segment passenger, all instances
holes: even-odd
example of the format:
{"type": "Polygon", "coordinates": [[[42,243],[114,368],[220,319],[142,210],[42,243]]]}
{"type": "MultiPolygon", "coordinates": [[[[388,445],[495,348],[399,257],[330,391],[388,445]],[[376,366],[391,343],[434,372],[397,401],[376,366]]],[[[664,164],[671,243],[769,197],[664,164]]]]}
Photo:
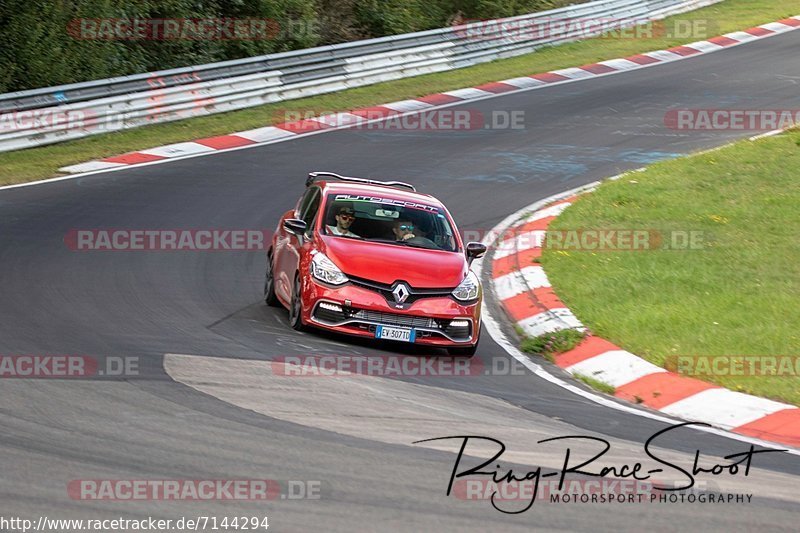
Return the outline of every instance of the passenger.
{"type": "Polygon", "coordinates": [[[330,225],[326,226],[329,232],[334,235],[358,238],[362,238],[360,236],[349,230],[355,219],[355,213],[353,209],[346,206],[338,208],[335,216],[336,226],[332,226],[330,225]]]}

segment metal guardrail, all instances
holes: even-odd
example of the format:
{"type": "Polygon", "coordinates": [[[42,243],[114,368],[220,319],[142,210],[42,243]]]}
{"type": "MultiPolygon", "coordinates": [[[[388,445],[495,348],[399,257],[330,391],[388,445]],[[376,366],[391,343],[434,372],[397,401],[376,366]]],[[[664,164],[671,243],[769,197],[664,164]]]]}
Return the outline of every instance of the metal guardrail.
{"type": "Polygon", "coordinates": [[[612,28],[624,28],[716,3],[721,0],[597,0],[564,8],[492,21],[486,21],[427,31],[293,51],[244,59],[5,94],[0,94],[0,152],[60,142],[95,134],[223,112],[336,91],[390,80],[466,67],[480,63],[528,53],[538,48],[592,36],[612,28]],[[595,31],[587,31],[584,23],[593,20],[605,23],[595,31]],[[559,21],[562,30],[558,31],[552,21],[559,21]]]}

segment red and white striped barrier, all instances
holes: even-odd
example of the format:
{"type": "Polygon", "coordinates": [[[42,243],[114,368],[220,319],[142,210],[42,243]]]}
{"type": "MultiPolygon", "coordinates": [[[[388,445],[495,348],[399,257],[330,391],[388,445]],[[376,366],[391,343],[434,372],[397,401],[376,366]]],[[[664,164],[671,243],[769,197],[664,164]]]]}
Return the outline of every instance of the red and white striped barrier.
{"type": "MultiPolygon", "coordinates": [[[[702,381],[665,370],[599,337],[588,335],[576,348],[555,357],[555,363],[569,373],[587,376],[614,387],[616,397],[640,404],[678,418],[707,423],[716,427],[764,440],[800,447],[800,409],[795,406],[733,391],[702,381]]],[[[534,262],[541,256],[544,236],[548,226],[559,214],[576,200],[576,195],[552,203],[521,220],[504,233],[513,235],[498,247],[492,258],[493,291],[510,319],[529,336],[534,337],[545,333],[572,328],[586,330],[553,290],[542,267],[534,262]]]]}

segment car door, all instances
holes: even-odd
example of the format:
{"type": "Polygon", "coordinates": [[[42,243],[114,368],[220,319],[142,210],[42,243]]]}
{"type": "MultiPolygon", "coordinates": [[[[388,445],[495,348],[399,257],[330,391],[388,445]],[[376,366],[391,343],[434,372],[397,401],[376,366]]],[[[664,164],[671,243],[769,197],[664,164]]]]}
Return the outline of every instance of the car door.
{"type": "Polygon", "coordinates": [[[287,302],[291,301],[295,273],[297,272],[301,254],[304,248],[310,247],[309,239],[313,232],[314,221],[321,202],[321,191],[319,187],[309,187],[299,203],[293,217],[306,221],[308,229],[304,236],[293,235],[284,229],[282,225],[278,228],[279,236],[277,240],[274,257],[275,271],[275,291],[281,299],[287,302]]]}

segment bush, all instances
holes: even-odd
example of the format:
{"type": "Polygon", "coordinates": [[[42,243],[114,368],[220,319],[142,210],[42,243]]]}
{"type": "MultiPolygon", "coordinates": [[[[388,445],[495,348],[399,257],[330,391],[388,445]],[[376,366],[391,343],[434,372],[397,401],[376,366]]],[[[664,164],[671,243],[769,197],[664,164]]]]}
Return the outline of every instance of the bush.
{"type": "Polygon", "coordinates": [[[308,0],[240,0],[233,2],[210,0],[77,0],[70,2],[32,2],[25,0],[6,0],[0,14],[0,93],[83,81],[246,57],[313,46],[318,43],[318,36],[311,31],[316,25],[316,4],[308,0]],[[80,19],[166,19],[170,18],[190,19],[247,18],[263,18],[276,21],[277,30],[273,38],[248,40],[104,40],[80,38],[80,19]]]}
{"type": "Polygon", "coordinates": [[[3,0],[0,12],[0,93],[50,86],[240,58],[341,42],[444,27],[457,19],[488,19],[538,11],[567,4],[567,0],[73,0],[69,2],[32,2],[28,0],[3,0]],[[76,38],[79,19],[145,19],[260,18],[275,21],[273,38],[249,40],[94,40],[76,38]]]}

